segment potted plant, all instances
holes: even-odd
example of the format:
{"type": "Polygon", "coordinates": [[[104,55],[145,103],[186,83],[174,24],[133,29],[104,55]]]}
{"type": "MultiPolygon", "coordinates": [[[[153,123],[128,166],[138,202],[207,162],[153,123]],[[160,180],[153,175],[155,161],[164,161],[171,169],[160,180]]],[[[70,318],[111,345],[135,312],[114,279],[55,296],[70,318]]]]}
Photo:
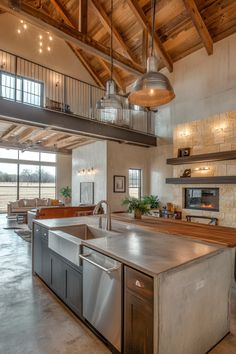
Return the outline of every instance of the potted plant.
{"type": "Polygon", "coordinates": [[[142,215],[148,213],[149,209],[147,202],[144,200],[143,199],[131,198],[126,197],[122,202],[122,205],[127,205],[128,207],[128,212],[130,213],[134,212],[134,218],[137,219],[141,219],[142,215]]]}
{"type": "Polygon", "coordinates": [[[64,197],[64,201],[65,205],[69,205],[71,202],[71,195],[72,191],[70,187],[68,186],[64,187],[60,189],[60,194],[64,197]]]}
{"type": "Polygon", "coordinates": [[[152,195],[148,195],[144,196],[143,200],[149,205],[150,209],[158,209],[160,205],[159,201],[158,196],[152,195]]]}

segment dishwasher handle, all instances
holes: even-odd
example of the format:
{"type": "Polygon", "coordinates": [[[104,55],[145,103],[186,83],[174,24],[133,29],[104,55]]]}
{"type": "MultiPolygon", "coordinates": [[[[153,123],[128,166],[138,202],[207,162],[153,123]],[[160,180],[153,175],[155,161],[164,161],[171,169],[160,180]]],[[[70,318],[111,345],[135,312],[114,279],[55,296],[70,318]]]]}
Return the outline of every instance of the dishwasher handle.
{"type": "Polygon", "coordinates": [[[88,255],[79,255],[79,257],[83,260],[88,262],[100,269],[107,273],[110,273],[119,269],[120,267],[120,265],[115,267],[110,268],[106,268],[100,265],[88,258],[91,254],[86,254],[88,255]]]}

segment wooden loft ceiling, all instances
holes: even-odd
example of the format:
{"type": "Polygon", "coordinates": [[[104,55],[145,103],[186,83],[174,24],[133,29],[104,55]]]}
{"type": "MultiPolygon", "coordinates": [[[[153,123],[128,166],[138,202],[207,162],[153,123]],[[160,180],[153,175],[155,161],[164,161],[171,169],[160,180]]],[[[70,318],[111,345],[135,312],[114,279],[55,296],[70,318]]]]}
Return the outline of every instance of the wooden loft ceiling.
{"type": "Polygon", "coordinates": [[[2,121],[0,119],[0,146],[3,147],[31,150],[49,151],[67,153],[71,153],[72,149],[76,148],[83,145],[88,144],[94,141],[93,139],[82,136],[69,134],[64,132],[60,132],[52,129],[46,128],[43,129],[38,127],[15,123],[16,122],[2,121]]]}
{"type": "MultiPolygon", "coordinates": [[[[78,58],[90,73],[99,86],[103,86],[110,74],[109,58],[110,50],[110,24],[109,20],[110,10],[110,1],[105,0],[0,0],[1,11],[9,11],[40,27],[49,29],[59,37],[65,40],[78,58]]],[[[213,43],[228,36],[236,31],[236,0],[158,0],[157,5],[155,43],[155,50],[160,59],[160,67],[167,67],[169,71],[173,71],[173,63],[202,47],[206,49],[208,55],[213,54],[213,43]]],[[[145,68],[146,58],[150,50],[151,16],[151,0],[114,0],[114,11],[113,15],[114,29],[114,79],[122,92],[137,76],[144,72],[145,68]]]]}

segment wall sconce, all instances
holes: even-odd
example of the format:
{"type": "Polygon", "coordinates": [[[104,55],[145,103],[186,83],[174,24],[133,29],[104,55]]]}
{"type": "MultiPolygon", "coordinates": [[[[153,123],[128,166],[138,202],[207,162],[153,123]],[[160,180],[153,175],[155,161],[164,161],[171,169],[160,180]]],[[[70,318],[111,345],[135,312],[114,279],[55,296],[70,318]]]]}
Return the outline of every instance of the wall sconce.
{"type": "Polygon", "coordinates": [[[83,169],[78,171],[78,175],[80,176],[84,175],[82,176],[93,175],[95,174],[95,171],[93,167],[85,169],[83,169]]]}
{"type": "Polygon", "coordinates": [[[211,169],[208,167],[201,167],[199,168],[195,168],[194,171],[199,171],[197,172],[202,171],[208,171],[211,169]]]}
{"type": "Polygon", "coordinates": [[[180,133],[181,138],[182,137],[186,137],[190,135],[190,131],[189,130],[185,130],[181,132],[180,133]]]}
{"type": "Polygon", "coordinates": [[[221,132],[222,134],[227,127],[227,125],[225,124],[223,124],[215,128],[215,132],[216,132],[220,133],[221,132]]]}

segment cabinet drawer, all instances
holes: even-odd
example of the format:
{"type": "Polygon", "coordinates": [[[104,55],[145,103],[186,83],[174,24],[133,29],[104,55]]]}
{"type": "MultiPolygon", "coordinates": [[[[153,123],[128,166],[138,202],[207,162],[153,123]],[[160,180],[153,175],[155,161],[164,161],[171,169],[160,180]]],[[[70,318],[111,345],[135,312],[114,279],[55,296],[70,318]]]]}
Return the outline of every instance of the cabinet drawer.
{"type": "Polygon", "coordinates": [[[150,277],[140,272],[128,267],[125,267],[125,284],[127,288],[133,291],[138,295],[147,300],[152,300],[153,298],[153,278],[150,277]]]}

